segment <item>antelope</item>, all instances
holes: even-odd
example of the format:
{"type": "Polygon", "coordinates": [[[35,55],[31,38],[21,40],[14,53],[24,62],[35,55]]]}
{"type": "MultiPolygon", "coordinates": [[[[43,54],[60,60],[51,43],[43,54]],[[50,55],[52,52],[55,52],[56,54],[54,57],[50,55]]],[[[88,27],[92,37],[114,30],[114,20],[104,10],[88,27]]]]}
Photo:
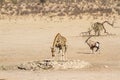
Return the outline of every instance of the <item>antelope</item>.
{"type": "MultiPolygon", "coordinates": [[[[100,48],[100,42],[96,41],[98,42],[90,40],[89,39],[93,36],[88,37],[88,39],[84,42],[86,42],[90,49],[90,51],[91,49],[93,54],[94,52],[95,47],[96,48],[95,52],[97,52],[100,48]]],[[[100,51],[99,52],[100,54],[100,51]]]]}

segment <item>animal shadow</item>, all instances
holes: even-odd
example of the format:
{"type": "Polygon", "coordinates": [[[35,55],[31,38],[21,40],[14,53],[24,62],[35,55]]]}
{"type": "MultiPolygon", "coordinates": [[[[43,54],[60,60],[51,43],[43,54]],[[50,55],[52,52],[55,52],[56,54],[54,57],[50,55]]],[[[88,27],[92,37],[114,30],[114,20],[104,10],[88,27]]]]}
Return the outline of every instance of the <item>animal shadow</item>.
{"type": "Polygon", "coordinates": [[[77,52],[77,54],[92,54],[94,53],[84,52],[77,52]]]}
{"type": "Polygon", "coordinates": [[[7,80],[5,79],[0,79],[1,80],[7,80]]]}

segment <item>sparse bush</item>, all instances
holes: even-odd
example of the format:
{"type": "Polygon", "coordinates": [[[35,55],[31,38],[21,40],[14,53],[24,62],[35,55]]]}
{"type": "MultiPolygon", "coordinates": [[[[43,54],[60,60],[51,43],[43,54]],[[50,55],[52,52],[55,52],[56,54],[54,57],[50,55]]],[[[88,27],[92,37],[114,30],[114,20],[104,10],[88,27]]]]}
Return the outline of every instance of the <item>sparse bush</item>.
{"type": "MultiPolygon", "coordinates": [[[[108,15],[112,13],[116,14],[116,13],[120,14],[120,9],[119,11],[120,2],[119,4],[118,0],[0,0],[0,4],[1,2],[3,5],[1,5],[0,6],[1,9],[2,7],[3,6],[4,6],[2,10],[1,10],[1,14],[6,14],[7,16],[8,12],[9,9],[9,15],[13,15],[25,13],[25,15],[32,14],[38,14],[42,16],[47,15],[47,14],[55,17],[56,16],[69,16],[69,17],[73,16],[81,18],[81,16],[87,13],[89,14],[87,15],[92,15],[96,20],[98,16],[103,16],[103,14],[108,14],[108,15]],[[7,1],[8,3],[9,1],[11,5],[7,6],[9,5],[4,5],[3,2],[7,2],[5,3],[6,4],[8,4],[7,1]],[[114,7],[111,5],[115,5],[114,7]],[[44,3],[48,2],[47,3],[47,4],[44,3]],[[13,3],[15,5],[12,5],[13,3]],[[51,5],[52,4],[54,5],[51,5]],[[113,12],[114,11],[116,12],[113,12]]],[[[108,17],[107,15],[106,17],[108,17]]]]}
{"type": "Polygon", "coordinates": [[[120,3],[119,3],[116,5],[120,7],[120,3]]]}
{"type": "Polygon", "coordinates": [[[10,1],[14,4],[17,4],[17,0],[12,0],[10,1]]]}
{"type": "Polygon", "coordinates": [[[42,5],[45,5],[43,4],[47,1],[45,0],[39,0],[42,5]]]}
{"type": "Polygon", "coordinates": [[[6,0],[0,0],[0,4],[3,4],[5,1],[6,0]]]}
{"type": "Polygon", "coordinates": [[[120,11],[119,10],[118,15],[120,15],[120,11]]]}

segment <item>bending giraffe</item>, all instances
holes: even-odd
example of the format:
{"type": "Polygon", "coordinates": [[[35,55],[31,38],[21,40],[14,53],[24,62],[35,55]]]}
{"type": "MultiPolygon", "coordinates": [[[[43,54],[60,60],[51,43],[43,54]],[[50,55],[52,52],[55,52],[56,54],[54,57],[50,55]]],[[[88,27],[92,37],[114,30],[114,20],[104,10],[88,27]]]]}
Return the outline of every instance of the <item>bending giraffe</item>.
{"type": "Polygon", "coordinates": [[[55,57],[55,52],[57,52],[56,49],[58,49],[58,53],[62,52],[62,61],[64,56],[65,58],[66,56],[67,45],[66,44],[67,40],[63,35],[62,37],[60,33],[58,33],[55,37],[54,42],[53,40],[53,44],[51,48],[52,57],[55,57]]]}
{"type": "Polygon", "coordinates": [[[114,24],[114,20],[112,24],[107,21],[105,21],[101,23],[99,22],[94,23],[91,27],[92,27],[92,29],[95,33],[95,35],[100,36],[100,33],[103,29],[104,31],[104,33],[108,33],[105,28],[104,25],[106,23],[112,26],[112,28],[114,24]]]}

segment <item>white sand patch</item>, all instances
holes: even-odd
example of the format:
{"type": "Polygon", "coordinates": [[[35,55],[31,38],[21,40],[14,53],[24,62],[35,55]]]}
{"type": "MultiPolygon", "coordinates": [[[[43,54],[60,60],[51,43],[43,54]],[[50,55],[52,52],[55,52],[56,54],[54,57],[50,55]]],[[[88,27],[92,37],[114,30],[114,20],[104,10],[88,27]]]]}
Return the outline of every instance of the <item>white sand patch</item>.
{"type": "Polygon", "coordinates": [[[73,60],[61,61],[57,61],[46,60],[42,61],[36,61],[30,62],[23,64],[22,64],[19,66],[18,67],[19,69],[24,70],[43,70],[41,69],[46,70],[52,70],[50,69],[54,70],[58,70],[63,69],[63,70],[72,69],[76,69],[87,68],[91,66],[91,64],[87,62],[78,60],[73,60]]]}
{"type": "Polygon", "coordinates": [[[56,69],[78,69],[85,68],[91,66],[91,64],[87,62],[78,60],[68,60],[70,61],[60,62],[56,61],[52,62],[53,68],[56,69]]]}

